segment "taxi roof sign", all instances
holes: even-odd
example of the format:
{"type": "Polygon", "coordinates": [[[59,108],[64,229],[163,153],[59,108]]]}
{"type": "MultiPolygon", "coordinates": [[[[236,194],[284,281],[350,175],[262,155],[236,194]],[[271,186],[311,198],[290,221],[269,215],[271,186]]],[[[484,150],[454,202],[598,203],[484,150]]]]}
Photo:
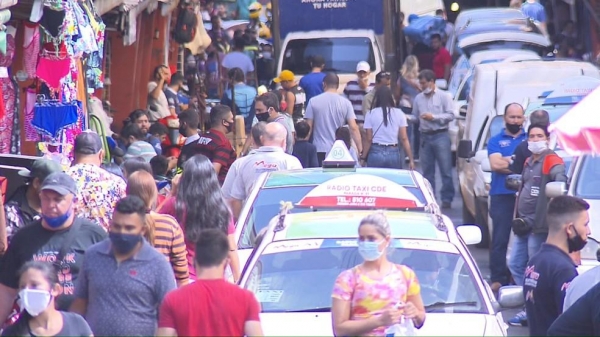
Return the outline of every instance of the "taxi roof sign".
{"type": "Polygon", "coordinates": [[[570,104],[574,104],[579,102],[586,96],[594,90],[600,85],[600,80],[589,76],[575,76],[564,81],[555,88],[546,98],[543,103],[545,105],[570,104]]]}
{"type": "Polygon", "coordinates": [[[333,145],[327,156],[323,162],[323,168],[355,168],[357,163],[353,158],[351,154],[344,141],[340,140],[336,140],[333,145]]]}

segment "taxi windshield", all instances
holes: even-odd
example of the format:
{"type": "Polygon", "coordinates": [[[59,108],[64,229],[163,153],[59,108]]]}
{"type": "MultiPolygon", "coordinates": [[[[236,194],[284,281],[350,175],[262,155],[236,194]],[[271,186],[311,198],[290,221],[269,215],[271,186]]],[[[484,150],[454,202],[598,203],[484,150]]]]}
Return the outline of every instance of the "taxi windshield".
{"type": "Polygon", "coordinates": [[[577,179],[578,182],[576,186],[576,196],[586,199],[600,199],[600,157],[596,156],[584,156],[581,170],[577,179]]]}
{"type": "MultiPolygon", "coordinates": [[[[271,219],[278,214],[281,206],[280,203],[284,199],[295,204],[299,202],[311,191],[316,187],[313,184],[306,186],[291,186],[275,188],[265,188],[260,190],[252,205],[249,216],[246,218],[247,224],[243,225],[243,230],[239,244],[239,249],[253,248],[256,236],[263,228],[267,227],[271,219]]],[[[421,190],[417,187],[408,187],[403,187],[410,192],[418,199],[424,203],[425,198],[421,190]]],[[[303,208],[297,207],[293,209],[292,213],[313,212],[315,208],[303,208]]],[[[329,210],[335,210],[335,208],[326,208],[329,210]]],[[[338,208],[342,210],[348,208],[338,208]]]]}
{"type": "MultiPolygon", "coordinates": [[[[355,247],[343,246],[304,250],[285,251],[263,254],[252,267],[244,287],[254,293],[261,304],[263,313],[297,312],[329,312],[331,307],[331,294],[337,276],[343,271],[359,264],[363,261],[355,247]]],[[[414,270],[421,286],[421,293],[427,312],[452,313],[485,313],[485,308],[473,274],[467,263],[460,254],[441,251],[396,248],[388,255],[391,262],[408,265],[414,270]],[[432,268],[433,263],[422,263],[414,266],[409,261],[414,258],[413,254],[419,254],[419,261],[438,261],[438,266],[432,268]]],[[[282,244],[275,242],[270,245],[282,244]]]]}

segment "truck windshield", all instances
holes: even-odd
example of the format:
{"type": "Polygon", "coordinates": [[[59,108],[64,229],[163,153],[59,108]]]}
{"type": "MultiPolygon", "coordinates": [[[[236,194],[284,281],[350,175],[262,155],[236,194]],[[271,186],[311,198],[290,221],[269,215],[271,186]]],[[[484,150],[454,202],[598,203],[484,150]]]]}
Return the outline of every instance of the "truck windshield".
{"type": "Polygon", "coordinates": [[[367,61],[370,65],[372,70],[376,69],[374,52],[370,38],[356,37],[349,37],[347,38],[322,38],[290,40],[287,45],[284,54],[282,69],[286,69],[291,71],[297,75],[303,75],[309,73],[311,69],[309,61],[311,56],[320,55],[325,59],[325,67],[324,71],[328,72],[345,73],[355,73],[357,63],[361,61],[367,61]]]}

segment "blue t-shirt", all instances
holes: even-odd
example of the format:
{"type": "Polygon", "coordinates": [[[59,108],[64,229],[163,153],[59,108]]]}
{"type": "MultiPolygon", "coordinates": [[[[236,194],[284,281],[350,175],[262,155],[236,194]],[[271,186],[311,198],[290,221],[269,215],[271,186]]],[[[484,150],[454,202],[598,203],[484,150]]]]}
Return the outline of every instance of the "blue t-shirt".
{"type": "MultiPolygon", "coordinates": [[[[500,153],[502,157],[507,157],[512,156],[517,146],[522,142],[527,139],[527,135],[524,131],[516,137],[507,134],[504,128],[500,133],[489,140],[487,148],[489,156],[494,153],[500,153]]],[[[515,194],[515,191],[510,190],[505,187],[505,180],[507,175],[502,173],[492,172],[492,177],[489,195],[515,194]]]]}
{"type": "Polygon", "coordinates": [[[310,73],[303,76],[300,81],[299,85],[304,91],[306,95],[306,106],[311,98],[320,94],[324,92],[323,85],[323,81],[326,75],[325,73],[321,72],[317,73],[310,73]]]}
{"type": "Polygon", "coordinates": [[[533,19],[534,20],[543,23],[547,22],[546,21],[546,15],[544,6],[537,2],[533,3],[530,3],[526,2],[522,5],[521,9],[522,13],[526,16],[533,19]]]}

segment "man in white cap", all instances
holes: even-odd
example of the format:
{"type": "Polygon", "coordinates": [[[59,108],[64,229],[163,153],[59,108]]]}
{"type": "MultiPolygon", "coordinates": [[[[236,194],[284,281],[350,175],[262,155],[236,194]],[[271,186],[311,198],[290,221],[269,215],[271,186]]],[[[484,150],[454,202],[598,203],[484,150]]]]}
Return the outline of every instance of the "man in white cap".
{"type": "Polygon", "coordinates": [[[356,116],[356,120],[361,126],[364,121],[364,113],[362,105],[364,96],[374,88],[375,83],[370,81],[369,76],[371,73],[371,68],[368,62],[364,61],[360,61],[357,65],[356,71],[357,77],[356,79],[348,82],[343,91],[344,95],[351,101],[356,116]]]}

